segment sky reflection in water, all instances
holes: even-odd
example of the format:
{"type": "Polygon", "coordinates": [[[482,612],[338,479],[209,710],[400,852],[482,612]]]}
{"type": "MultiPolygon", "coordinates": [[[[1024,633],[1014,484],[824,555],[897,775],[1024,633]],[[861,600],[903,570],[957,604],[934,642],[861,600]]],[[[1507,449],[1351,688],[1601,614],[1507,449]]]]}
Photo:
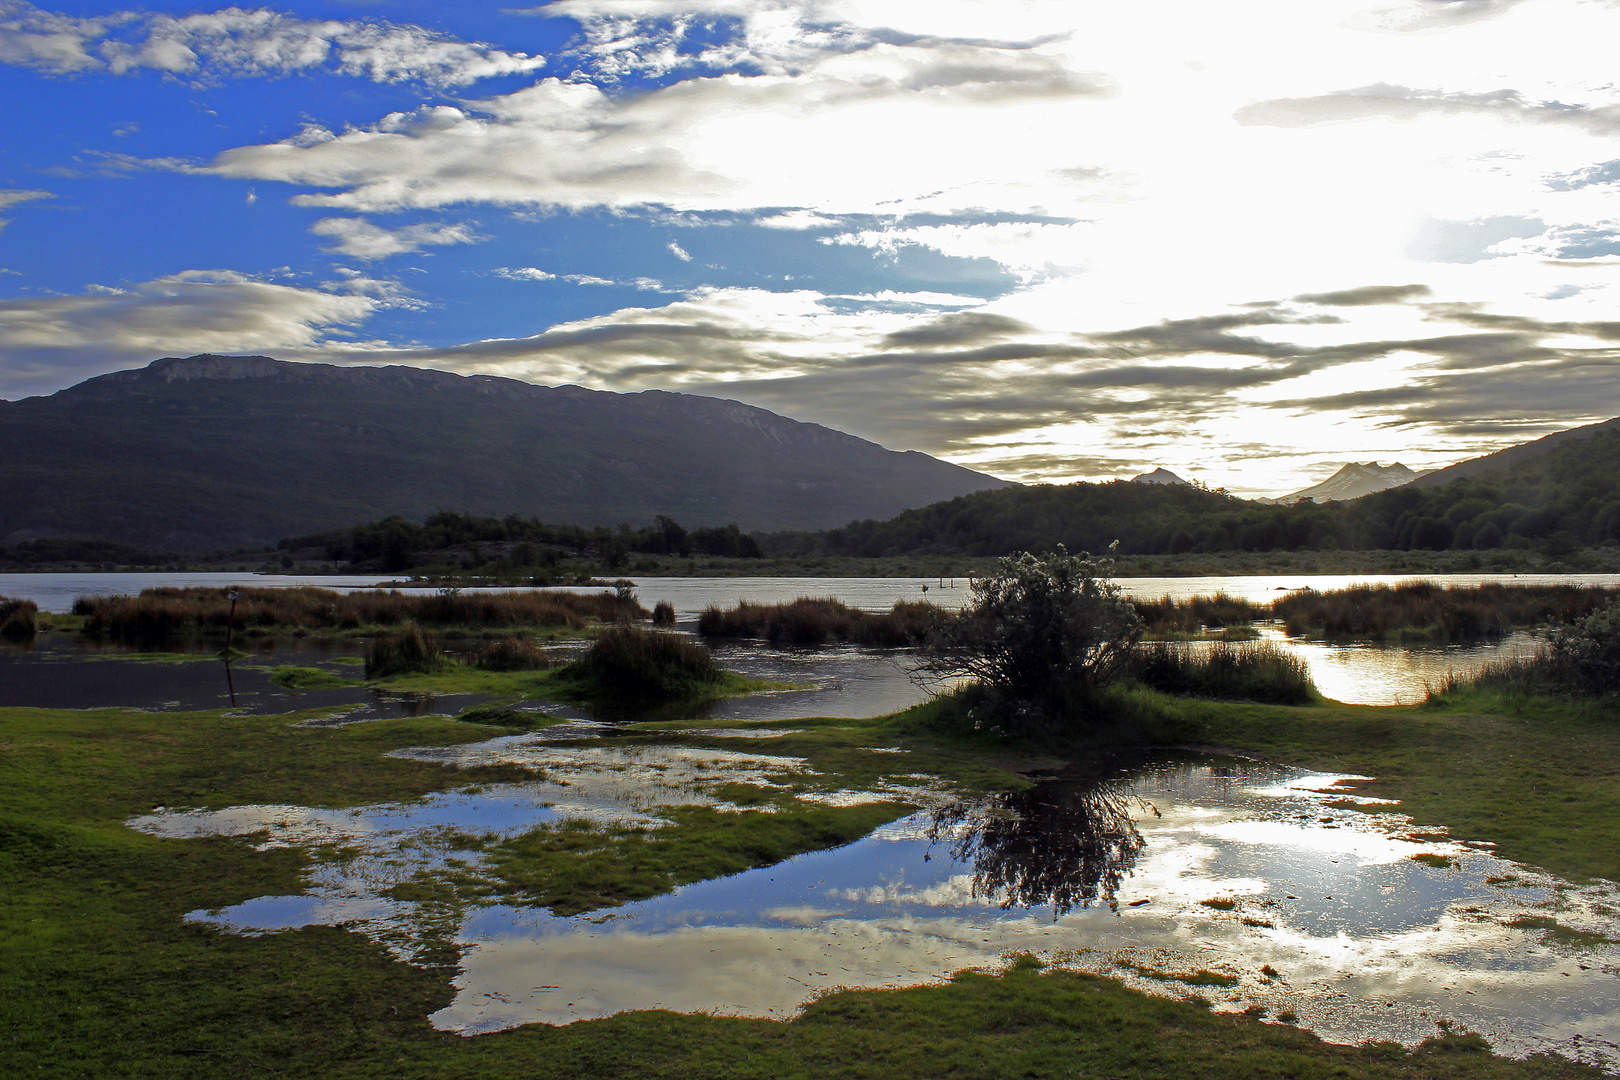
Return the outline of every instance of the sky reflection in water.
{"type": "MultiPolygon", "coordinates": [[[[1333,1040],[1422,1039],[1443,1019],[1480,1031],[1509,1053],[1550,1049],[1620,1066],[1611,1041],[1620,1030],[1615,947],[1603,941],[1565,949],[1542,943],[1543,930],[1508,925],[1528,915],[1599,933],[1615,924],[1609,885],[1576,888],[1462,845],[1408,838],[1405,817],[1348,809],[1346,791],[1318,792],[1340,778],[1248,762],[1202,757],[1155,761],[1110,778],[1053,777],[1029,794],[959,801],[923,789],[888,794],[930,806],[851,845],[572,919],[501,905],[456,915],[465,953],[454,1001],[431,1019],[440,1028],[474,1034],[534,1021],[556,1023],[651,1007],[754,1016],[791,1016],[813,993],[835,986],[904,986],[936,981],[965,966],[997,966],[1008,953],[1025,951],[1161,993],[1188,993],[1188,985],[1154,976],[1206,969],[1235,978],[1234,985],[1198,987],[1221,1008],[1293,1009],[1303,1024],[1333,1040]],[[1446,854],[1456,865],[1441,868],[1413,860],[1415,853],[1446,854]]],[[[550,783],[431,798],[424,808],[291,813],[296,808],[243,808],[236,818],[158,813],[131,824],[166,836],[267,829],[265,843],[311,843],[310,822],[369,851],[353,867],[325,866],[305,898],[263,898],[229,909],[190,916],[247,932],[342,921],[404,949],[438,914],[380,898],[386,883],[444,856],[426,838],[466,830],[513,835],[559,815],[655,816],[660,804],[713,801],[713,787],[728,781],[778,783],[804,767],[792,759],[759,754],[548,746],[520,735],[481,745],[480,757],[544,764],[550,783]]]]}

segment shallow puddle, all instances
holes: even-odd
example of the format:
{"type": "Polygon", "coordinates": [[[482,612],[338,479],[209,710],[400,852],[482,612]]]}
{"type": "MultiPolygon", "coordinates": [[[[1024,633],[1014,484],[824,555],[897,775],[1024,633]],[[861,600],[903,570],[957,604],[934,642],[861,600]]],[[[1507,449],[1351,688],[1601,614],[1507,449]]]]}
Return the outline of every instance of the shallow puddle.
{"type": "Polygon", "coordinates": [[[573,746],[518,735],[471,747],[410,753],[448,762],[517,761],[544,770],[545,781],[439,796],[418,805],[334,812],[275,807],[202,814],[160,811],[131,824],[162,836],[263,833],[261,841],[354,850],[352,858],[324,863],[305,897],[269,897],[190,917],[248,933],[340,922],[408,951],[413,935],[450,931],[465,947],[455,1000],[432,1018],[435,1026],[471,1035],[535,1021],[557,1023],[652,1007],[752,1016],[788,1016],[825,988],[929,984],[967,966],[998,967],[1009,953],[1034,952],[1051,962],[1109,974],[1156,993],[1200,994],[1227,1010],[1258,1005],[1337,1041],[1422,1040],[1450,1021],[1517,1055],[1547,1049],[1616,1067],[1620,1012],[1613,885],[1575,887],[1507,863],[1475,847],[1411,835],[1408,819],[1372,802],[1359,811],[1344,778],[1223,758],[1164,758],[1101,777],[1050,777],[1030,792],[962,800],[915,785],[843,796],[851,800],[902,799],[929,807],[851,844],[612,909],[566,918],[508,905],[473,907],[456,915],[383,898],[387,884],[456,858],[476,863],[477,852],[455,848],[462,834],[515,835],[560,816],[653,819],[664,804],[727,805],[718,789],[729,782],[774,786],[807,777],[802,761],[769,755],[685,749],[573,746]]]}

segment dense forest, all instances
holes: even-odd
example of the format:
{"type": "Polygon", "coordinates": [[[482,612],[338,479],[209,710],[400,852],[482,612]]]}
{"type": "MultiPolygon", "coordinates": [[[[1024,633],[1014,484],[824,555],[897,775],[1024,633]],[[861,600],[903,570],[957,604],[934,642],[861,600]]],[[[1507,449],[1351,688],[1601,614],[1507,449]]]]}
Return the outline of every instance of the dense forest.
{"type": "Polygon", "coordinates": [[[1061,543],[1071,550],[1099,551],[1118,539],[1122,555],[1151,555],[1237,551],[1537,548],[1555,554],[1620,538],[1620,432],[1608,432],[1561,444],[1534,458],[1432,488],[1403,486],[1347,502],[1283,506],[1254,503],[1200,487],[1115,482],[1033,486],[974,493],[906,512],[886,521],[863,520],[821,533],[784,532],[758,538],[766,555],[815,554],[873,557],[925,554],[996,556],[1019,550],[1041,551],[1061,543]]]}

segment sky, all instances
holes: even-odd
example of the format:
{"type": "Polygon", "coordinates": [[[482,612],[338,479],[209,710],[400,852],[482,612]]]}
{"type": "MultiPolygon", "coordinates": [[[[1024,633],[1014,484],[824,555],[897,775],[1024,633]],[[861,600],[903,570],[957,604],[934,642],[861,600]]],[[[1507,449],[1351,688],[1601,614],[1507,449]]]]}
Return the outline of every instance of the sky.
{"type": "Polygon", "coordinates": [[[248,7],[0,2],[0,398],[18,400],[163,357],[213,352],[343,364],[405,364],[626,392],[657,388],[730,398],[1026,483],[1124,478],[1159,466],[1240,495],[1276,495],[1311,485],[1351,460],[1434,467],[1620,413],[1620,91],[1615,82],[1620,2],[1602,0],[1170,0],[1129,4],[1050,0],[558,0],[541,6],[345,0],[248,7]]]}

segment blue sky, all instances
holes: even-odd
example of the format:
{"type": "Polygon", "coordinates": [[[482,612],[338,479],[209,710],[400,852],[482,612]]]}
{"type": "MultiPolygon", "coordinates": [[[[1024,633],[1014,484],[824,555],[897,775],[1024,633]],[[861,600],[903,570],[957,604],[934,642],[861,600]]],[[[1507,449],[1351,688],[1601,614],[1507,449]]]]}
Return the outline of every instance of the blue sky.
{"type": "Polygon", "coordinates": [[[713,0],[564,0],[531,9],[357,0],[258,7],[0,3],[0,397],[22,398],[167,355],[230,351],[335,363],[405,363],[629,392],[654,387],[731,397],[1020,480],[1100,479],[1165,466],[1241,493],[1273,494],[1312,483],[1350,459],[1437,465],[1617,413],[1620,102],[1606,43],[1620,39],[1617,5],[1593,0],[1425,0],[1116,5],[1055,0],[713,0]]]}

